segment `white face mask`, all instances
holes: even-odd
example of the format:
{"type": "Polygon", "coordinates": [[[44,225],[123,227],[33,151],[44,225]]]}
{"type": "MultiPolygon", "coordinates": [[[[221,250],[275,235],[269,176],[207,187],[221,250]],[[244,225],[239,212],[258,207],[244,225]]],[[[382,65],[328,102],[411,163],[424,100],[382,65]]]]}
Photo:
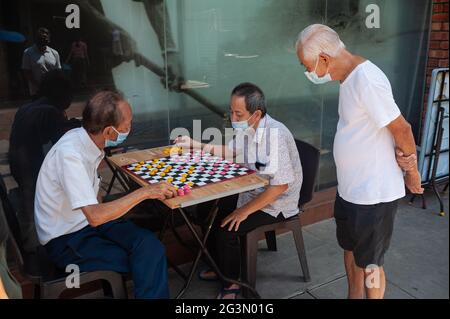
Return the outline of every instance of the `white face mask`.
{"type": "Polygon", "coordinates": [[[323,77],[319,77],[316,72],[316,71],[320,58],[318,58],[315,68],[313,72],[310,72],[306,71],[305,74],[306,76],[312,83],[317,84],[323,84],[332,81],[331,75],[328,72],[328,67],[326,73],[323,77]]]}
{"type": "Polygon", "coordinates": [[[248,122],[253,116],[256,113],[253,113],[248,120],[237,122],[233,122],[231,123],[233,128],[234,129],[238,131],[245,131],[249,129],[251,127],[248,122]]]}

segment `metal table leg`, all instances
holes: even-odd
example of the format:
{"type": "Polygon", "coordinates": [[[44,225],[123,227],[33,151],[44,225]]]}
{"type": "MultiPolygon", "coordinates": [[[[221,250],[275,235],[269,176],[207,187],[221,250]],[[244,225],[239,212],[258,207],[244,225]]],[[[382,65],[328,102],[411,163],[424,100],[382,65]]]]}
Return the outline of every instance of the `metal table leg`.
{"type": "Polygon", "coordinates": [[[114,183],[116,179],[117,179],[126,192],[129,188],[125,181],[124,181],[118,173],[117,169],[114,168],[107,158],[105,158],[105,161],[108,167],[109,167],[113,174],[113,176],[111,180],[107,191],[107,195],[109,195],[112,189],[114,183]]]}
{"type": "Polygon", "coordinates": [[[251,286],[247,283],[225,277],[211,256],[206,246],[206,242],[209,236],[210,231],[213,223],[216,217],[218,209],[217,205],[219,201],[216,201],[210,214],[208,223],[206,228],[206,232],[202,240],[198,233],[195,229],[187,216],[184,211],[180,207],[178,210],[181,214],[187,225],[197,242],[200,247],[191,269],[188,279],[184,286],[175,299],[180,299],[184,294],[188,288],[192,280],[194,274],[197,270],[198,264],[202,255],[205,255],[211,266],[218,276],[225,282],[238,285],[247,288],[257,299],[261,298],[256,289],[251,286]]]}
{"type": "MultiPolygon", "coordinates": [[[[169,225],[172,218],[172,212],[167,216],[164,222],[163,227],[160,232],[158,236],[158,238],[161,242],[169,225]]],[[[167,262],[169,266],[169,267],[173,268],[176,273],[186,281],[188,277],[187,276],[177,265],[173,263],[167,258],[167,262]]]]}

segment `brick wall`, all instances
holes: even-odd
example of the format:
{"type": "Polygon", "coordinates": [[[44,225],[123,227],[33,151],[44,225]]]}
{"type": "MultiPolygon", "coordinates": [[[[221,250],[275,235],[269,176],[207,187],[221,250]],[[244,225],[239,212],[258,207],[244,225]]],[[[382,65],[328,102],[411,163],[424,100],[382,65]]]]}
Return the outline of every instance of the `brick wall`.
{"type": "Polygon", "coordinates": [[[426,75],[426,87],[424,101],[424,110],[423,114],[425,114],[428,98],[428,93],[431,80],[431,74],[433,69],[443,67],[449,67],[449,0],[433,0],[432,9],[431,28],[428,51],[428,57],[426,75]]]}

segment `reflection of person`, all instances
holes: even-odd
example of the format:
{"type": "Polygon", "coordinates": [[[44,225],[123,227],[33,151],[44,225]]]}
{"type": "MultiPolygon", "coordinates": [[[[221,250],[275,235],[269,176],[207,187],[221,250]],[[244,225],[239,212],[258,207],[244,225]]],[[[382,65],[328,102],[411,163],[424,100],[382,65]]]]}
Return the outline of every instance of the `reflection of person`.
{"type": "Polygon", "coordinates": [[[26,78],[28,82],[30,94],[32,98],[35,98],[43,75],[48,72],[55,69],[61,69],[61,65],[59,53],[56,50],[49,47],[50,41],[50,33],[48,29],[44,28],[39,28],[36,35],[35,44],[31,47],[26,49],[23,54],[22,67],[26,78]]]}
{"type": "Polygon", "coordinates": [[[338,190],[334,212],[337,226],[337,239],[344,252],[345,263],[349,288],[349,298],[362,298],[365,292],[368,298],[382,298],[385,292],[384,255],[388,248],[392,234],[398,200],[405,195],[405,184],[412,193],[422,193],[421,180],[416,164],[407,170],[404,177],[401,169],[396,161],[395,150],[396,146],[406,155],[416,154],[416,146],[410,125],[403,117],[394,99],[390,82],[386,76],[376,65],[362,57],[354,55],[347,51],[338,34],[327,26],[316,24],[308,27],[300,33],[296,46],[298,58],[307,70],[305,74],[313,83],[318,84],[340,80],[339,119],[334,145],[334,156],[337,168],[338,190]],[[372,287],[365,285],[366,279],[376,276],[379,284],[372,287]]]}
{"type": "Polygon", "coordinates": [[[79,37],[72,43],[70,51],[68,56],[66,60],[66,64],[67,63],[71,62],[71,67],[72,65],[74,83],[80,87],[83,88],[87,87],[87,73],[90,62],[89,60],[88,49],[87,44],[83,41],[81,36],[77,36],[79,37]]]}
{"type": "Polygon", "coordinates": [[[166,65],[169,85],[169,87],[176,89],[182,84],[183,80],[181,77],[181,70],[179,58],[175,43],[171,29],[170,18],[168,14],[166,5],[164,0],[132,0],[134,1],[143,3],[149,20],[157,35],[158,39],[166,65]]]}
{"type": "Polygon", "coordinates": [[[45,245],[50,258],[61,270],[70,264],[75,264],[83,271],[110,270],[122,273],[132,273],[136,298],[169,298],[167,279],[167,265],[164,248],[153,233],[141,228],[122,218],[129,211],[144,200],[151,199],[164,199],[176,196],[176,190],[167,183],[160,183],[139,189],[117,200],[100,204],[97,198],[99,189],[100,179],[97,170],[104,156],[104,148],[108,146],[117,146],[125,140],[131,129],[132,111],[130,106],[120,94],[104,91],[96,94],[88,103],[83,113],[83,127],[72,130],[65,134],[46,156],[38,177],[35,200],[35,216],[37,231],[41,244],[45,245]]]}
{"type": "Polygon", "coordinates": [[[9,162],[12,175],[18,183],[22,206],[18,216],[23,236],[24,247],[27,253],[33,253],[39,244],[37,238],[34,223],[34,211],[33,207],[35,187],[41,165],[44,159],[44,147],[50,143],[55,144],[66,131],[81,124],[78,120],[67,120],[65,110],[70,106],[72,99],[72,94],[70,81],[61,70],[53,70],[44,75],[35,101],[19,108],[15,116],[11,131],[9,151],[9,162]]]}
{"type": "MultiPolygon", "coordinates": [[[[157,36],[167,70],[168,87],[171,89],[179,89],[183,81],[181,71],[179,57],[171,29],[170,24],[169,17],[164,0],[132,0],[138,2],[142,2],[145,8],[149,21],[157,36]]],[[[101,12],[102,4],[97,0],[85,1],[75,0],[71,2],[78,4],[83,11],[84,15],[92,18],[96,23],[96,30],[103,34],[99,34],[99,38],[104,39],[108,39],[112,38],[114,43],[111,54],[114,61],[117,56],[121,57],[120,62],[127,61],[134,59],[137,65],[142,64],[136,50],[136,43],[132,36],[109,19],[101,12]]],[[[163,79],[164,87],[166,84],[165,79],[163,79]]]]}
{"type": "MultiPolygon", "coordinates": [[[[223,274],[231,279],[238,280],[240,273],[240,248],[239,237],[251,231],[260,226],[275,223],[297,215],[299,211],[298,202],[303,178],[301,162],[294,138],[289,130],[281,123],[270,117],[266,112],[265,100],[263,92],[253,84],[244,83],[234,89],[231,98],[231,117],[237,133],[236,137],[227,147],[221,146],[204,145],[187,137],[181,137],[176,140],[177,145],[187,148],[192,146],[217,155],[231,152],[238,156],[245,154],[244,162],[247,167],[258,170],[260,174],[267,176],[269,180],[269,186],[253,191],[243,193],[236,197],[225,198],[221,200],[217,219],[208,242],[208,246],[223,274]],[[248,134],[250,142],[245,144],[245,138],[238,138],[243,133],[248,134]]],[[[239,292],[239,286],[223,282],[224,286],[218,298],[234,299],[239,292]]],[[[200,278],[208,280],[218,277],[211,271],[207,270],[200,273],[200,278]]]]}

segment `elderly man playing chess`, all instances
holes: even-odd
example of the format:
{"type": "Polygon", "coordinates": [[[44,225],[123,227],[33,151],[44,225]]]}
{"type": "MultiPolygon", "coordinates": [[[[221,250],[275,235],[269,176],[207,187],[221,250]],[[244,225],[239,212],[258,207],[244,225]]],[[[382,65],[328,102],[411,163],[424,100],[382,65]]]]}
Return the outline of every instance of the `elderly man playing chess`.
{"type": "MultiPolygon", "coordinates": [[[[286,126],[269,116],[266,111],[266,104],[264,94],[256,85],[249,83],[243,83],[235,88],[231,95],[230,109],[232,124],[236,134],[227,146],[221,145],[202,144],[187,137],[179,137],[175,142],[179,147],[200,149],[218,156],[235,157],[237,162],[256,171],[269,179],[269,186],[220,200],[219,211],[208,242],[208,248],[224,275],[230,279],[238,280],[240,272],[240,248],[239,237],[251,231],[260,226],[271,224],[296,216],[299,212],[298,206],[299,196],[303,178],[301,162],[294,138],[286,126]]],[[[235,299],[240,292],[240,287],[234,284],[224,283],[218,298],[223,299],[235,299]]],[[[217,275],[208,269],[200,273],[200,278],[206,280],[217,280],[217,275]]]]}
{"type": "Polygon", "coordinates": [[[35,217],[37,232],[41,244],[45,246],[50,258],[58,267],[63,269],[70,264],[76,264],[81,271],[111,270],[121,273],[132,273],[135,297],[141,299],[169,298],[167,279],[167,264],[164,247],[150,231],[142,229],[121,218],[134,207],[147,199],[164,199],[176,196],[174,188],[167,183],[160,183],[139,189],[115,201],[101,204],[97,198],[100,182],[97,169],[104,156],[104,148],[118,145],[124,141],[131,129],[132,113],[131,107],[120,94],[108,91],[103,91],[95,95],[87,104],[83,113],[83,127],[69,131],[53,147],[45,158],[38,177],[35,200],[35,217]]]}

